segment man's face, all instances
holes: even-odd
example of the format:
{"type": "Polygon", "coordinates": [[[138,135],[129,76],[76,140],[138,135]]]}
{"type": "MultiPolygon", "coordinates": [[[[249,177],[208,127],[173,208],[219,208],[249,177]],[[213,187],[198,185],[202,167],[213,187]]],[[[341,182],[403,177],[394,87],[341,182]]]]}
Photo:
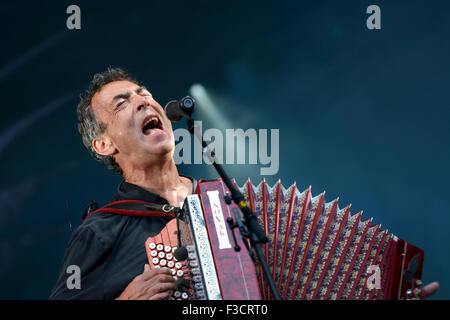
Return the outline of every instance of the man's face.
{"type": "Polygon", "coordinates": [[[144,165],[161,157],[169,155],[172,157],[174,148],[174,138],[171,124],[159,103],[155,101],[147,89],[129,81],[115,81],[106,85],[92,97],[91,107],[98,121],[108,125],[102,137],[102,141],[109,143],[110,148],[103,149],[115,156],[118,163],[122,166],[125,162],[134,166],[144,165]]]}

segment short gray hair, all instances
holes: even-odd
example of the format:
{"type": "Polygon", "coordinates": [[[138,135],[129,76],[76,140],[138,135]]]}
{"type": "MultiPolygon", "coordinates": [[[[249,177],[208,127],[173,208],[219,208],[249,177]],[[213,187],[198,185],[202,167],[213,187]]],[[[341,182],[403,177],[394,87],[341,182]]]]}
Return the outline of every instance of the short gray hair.
{"type": "Polygon", "coordinates": [[[100,136],[107,129],[107,123],[103,123],[97,120],[91,106],[91,102],[94,95],[102,89],[108,83],[116,81],[129,81],[138,84],[138,82],[122,68],[108,68],[105,72],[95,74],[87,91],[84,96],[80,96],[80,101],[77,107],[78,125],[78,130],[82,138],[83,143],[93,157],[98,161],[103,163],[107,168],[120,175],[123,175],[123,171],[112,156],[106,156],[98,154],[94,149],[92,145],[92,141],[100,136]]]}

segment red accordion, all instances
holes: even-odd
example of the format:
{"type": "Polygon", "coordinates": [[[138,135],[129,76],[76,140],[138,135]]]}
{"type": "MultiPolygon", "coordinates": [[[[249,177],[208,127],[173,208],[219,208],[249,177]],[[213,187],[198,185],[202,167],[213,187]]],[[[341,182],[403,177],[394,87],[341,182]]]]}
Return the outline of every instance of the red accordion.
{"type": "MultiPolygon", "coordinates": [[[[256,187],[248,180],[243,187],[238,187],[270,240],[263,247],[266,261],[271,271],[273,279],[282,299],[413,299],[417,296],[420,285],[424,255],[423,251],[373,224],[371,219],[363,219],[361,212],[350,214],[350,206],[339,209],[337,200],[326,203],[324,193],[313,197],[310,188],[302,192],[297,189],[295,183],[286,190],[279,181],[271,188],[264,180],[256,187]]],[[[146,249],[151,267],[170,267],[175,278],[185,277],[190,283],[190,289],[183,292],[176,291],[172,297],[176,299],[248,300],[271,299],[271,293],[262,273],[261,267],[253,262],[247,250],[234,251],[236,244],[243,249],[246,245],[238,233],[235,238],[225,219],[241,214],[235,203],[227,204],[224,198],[229,192],[222,180],[212,181],[199,181],[194,195],[187,196],[178,229],[174,218],[161,233],[147,240],[146,249]],[[177,245],[177,232],[179,228],[182,245],[187,248],[188,258],[184,261],[176,261],[172,254],[177,245]]]]}

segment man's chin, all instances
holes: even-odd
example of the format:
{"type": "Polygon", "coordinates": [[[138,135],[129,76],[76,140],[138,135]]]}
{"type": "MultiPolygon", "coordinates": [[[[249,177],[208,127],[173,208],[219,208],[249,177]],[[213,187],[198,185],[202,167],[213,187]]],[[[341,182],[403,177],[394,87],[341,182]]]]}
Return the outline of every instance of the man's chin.
{"type": "Polygon", "coordinates": [[[149,150],[151,154],[162,157],[165,157],[173,155],[174,149],[174,145],[169,141],[165,141],[167,142],[163,142],[156,144],[152,145],[150,150],[149,150]]]}
{"type": "Polygon", "coordinates": [[[175,149],[175,144],[173,136],[169,135],[165,130],[157,130],[151,134],[145,135],[142,142],[146,145],[144,147],[150,155],[157,155],[163,157],[170,153],[173,153],[175,149]]]}

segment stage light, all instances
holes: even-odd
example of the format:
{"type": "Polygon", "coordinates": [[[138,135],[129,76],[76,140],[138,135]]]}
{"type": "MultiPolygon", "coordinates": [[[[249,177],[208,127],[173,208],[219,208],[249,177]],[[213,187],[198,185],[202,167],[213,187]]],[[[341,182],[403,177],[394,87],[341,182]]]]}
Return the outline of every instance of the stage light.
{"type": "Polygon", "coordinates": [[[200,84],[193,84],[190,89],[190,92],[194,97],[199,98],[206,96],[206,91],[204,87],[200,84]]]}
{"type": "MultiPolygon", "coordinates": [[[[203,129],[205,131],[210,128],[219,129],[224,135],[226,130],[234,128],[226,116],[220,111],[227,107],[221,104],[219,106],[216,102],[217,100],[224,101],[224,99],[219,99],[219,97],[215,97],[207,91],[203,85],[197,83],[192,85],[190,89],[190,94],[196,99],[198,116],[194,118],[201,120],[206,120],[203,129]]],[[[243,176],[247,177],[250,176],[254,177],[259,175],[259,167],[252,165],[242,165],[238,166],[234,166],[227,168],[232,176],[243,176]]],[[[210,175],[214,176],[216,173],[212,166],[208,166],[210,175]]],[[[237,145],[234,145],[234,154],[238,154],[237,145]]],[[[227,139],[224,143],[230,143],[227,139]]]]}
{"type": "Polygon", "coordinates": [[[196,99],[198,108],[197,110],[200,112],[199,119],[205,120],[210,123],[216,128],[221,129],[230,128],[228,119],[219,111],[221,109],[217,105],[213,100],[203,85],[199,84],[193,84],[190,89],[190,94],[196,99]]]}

